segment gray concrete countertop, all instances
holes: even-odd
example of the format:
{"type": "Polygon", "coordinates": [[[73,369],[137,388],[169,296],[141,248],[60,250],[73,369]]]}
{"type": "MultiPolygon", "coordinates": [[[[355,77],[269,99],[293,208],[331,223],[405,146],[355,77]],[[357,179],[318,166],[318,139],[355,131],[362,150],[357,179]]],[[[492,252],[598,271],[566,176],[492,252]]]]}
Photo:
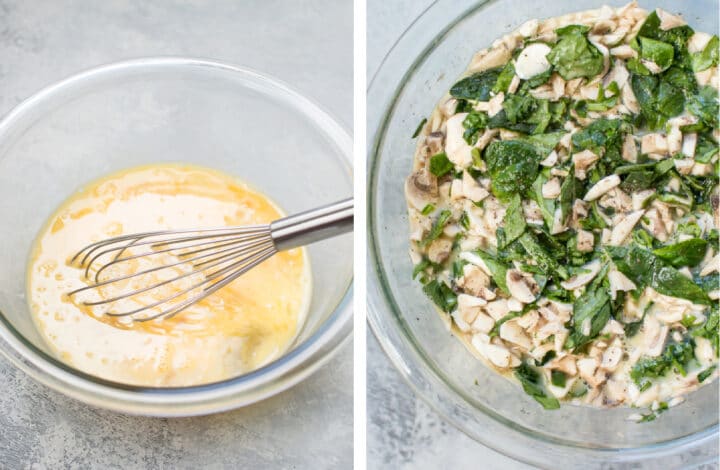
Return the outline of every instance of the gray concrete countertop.
{"type": "MultiPolygon", "coordinates": [[[[277,1],[131,0],[78,1],[64,0],[0,0],[0,116],[43,86],[90,67],[118,60],[154,55],[185,55],[212,58],[261,70],[288,83],[323,106],[347,128],[351,129],[353,80],[352,1],[346,0],[277,1]]],[[[350,468],[352,464],[352,344],[347,344],[326,366],[303,383],[279,395],[245,409],[204,417],[177,419],[160,419],[126,416],[89,407],[39,385],[0,357],[0,469],[111,468],[133,469],[154,468],[350,468]]]]}

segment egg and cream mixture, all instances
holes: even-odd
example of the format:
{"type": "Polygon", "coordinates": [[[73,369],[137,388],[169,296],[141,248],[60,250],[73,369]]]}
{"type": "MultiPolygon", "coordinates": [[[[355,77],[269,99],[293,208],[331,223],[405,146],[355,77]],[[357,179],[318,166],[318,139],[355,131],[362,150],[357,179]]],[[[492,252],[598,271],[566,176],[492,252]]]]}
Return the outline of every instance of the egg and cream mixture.
{"type": "MultiPolygon", "coordinates": [[[[209,297],[170,318],[144,322],[104,315],[102,309],[83,305],[83,296],[66,296],[69,292],[91,284],[83,270],[69,263],[73,255],[90,243],[126,234],[168,229],[239,226],[269,223],[284,215],[268,198],[225,174],[201,167],[164,164],[135,168],[108,176],[87,186],[63,204],[50,219],[37,238],[28,269],[28,295],[35,324],[52,351],[64,362],[87,373],[122,383],[149,386],[187,386],[214,382],[247,373],[279,357],[289,348],[303,323],[310,298],[311,281],[308,256],[303,248],[278,253],[209,297]]],[[[117,308],[138,307],[137,302],[149,304],[170,293],[165,288],[117,308]]],[[[128,291],[128,284],[104,288],[93,294],[106,299],[128,291]]],[[[122,275],[132,274],[148,268],[150,260],[124,264],[122,275]]]]}
{"type": "Polygon", "coordinates": [[[415,277],[463,343],[490,367],[519,381],[525,391],[547,409],[559,408],[561,401],[604,407],[626,405],[651,408],[649,414],[632,413],[632,420],[647,421],[718,376],[720,292],[718,120],[719,36],[693,30],[682,17],[659,9],[646,11],[633,2],[619,8],[606,7],[544,20],[532,20],[475,54],[466,72],[415,132],[419,138],[412,171],[405,185],[411,231],[410,241],[415,277]]]}

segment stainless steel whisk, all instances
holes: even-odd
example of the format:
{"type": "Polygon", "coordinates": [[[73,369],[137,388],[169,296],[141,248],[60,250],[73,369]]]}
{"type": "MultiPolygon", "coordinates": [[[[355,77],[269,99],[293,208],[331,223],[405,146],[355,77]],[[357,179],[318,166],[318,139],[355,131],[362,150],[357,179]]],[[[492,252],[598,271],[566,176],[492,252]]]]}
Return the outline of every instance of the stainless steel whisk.
{"type": "Polygon", "coordinates": [[[350,198],[339,202],[283,218],[266,225],[188,230],[166,230],[125,235],[90,244],[81,250],[72,258],[71,263],[85,270],[86,278],[94,280],[92,284],[68,293],[69,298],[122,283],[128,284],[142,276],[169,271],[157,282],[97,300],[89,300],[80,302],[89,307],[108,306],[121,301],[131,301],[139,296],[185,280],[190,285],[146,305],[141,302],[138,307],[122,311],[105,310],[103,314],[115,317],[128,317],[135,321],[147,321],[159,318],[169,318],[204,299],[280,251],[295,248],[351,231],[353,227],[353,200],[350,198]],[[112,272],[111,268],[153,257],[159,258],[150,267],[130,274],[104,279],[102,274],[112,272]]]}

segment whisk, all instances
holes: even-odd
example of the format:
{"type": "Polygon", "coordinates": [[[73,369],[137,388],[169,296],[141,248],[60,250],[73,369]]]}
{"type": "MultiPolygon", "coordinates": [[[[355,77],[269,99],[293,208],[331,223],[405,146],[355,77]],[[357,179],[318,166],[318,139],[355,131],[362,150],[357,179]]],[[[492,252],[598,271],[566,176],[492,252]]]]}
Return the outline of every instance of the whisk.
{"type": "Polygon", "coordinates": [[[102,308],[105,315],[143,322],[161,318],[170,318],[214,293],[280,251],[295,248],[351,231],[353,227],[353,199],[345,200],[277,220],[269,224],[237,227],[157,231],[125,235],[93,243],[83,248],[69,262],[84,270],[85,277],[91,284],[68,293],[69,298],[91,308],[102,308]],[[128,266],[134,267],[136,271],[126,274],[128,266]]]}

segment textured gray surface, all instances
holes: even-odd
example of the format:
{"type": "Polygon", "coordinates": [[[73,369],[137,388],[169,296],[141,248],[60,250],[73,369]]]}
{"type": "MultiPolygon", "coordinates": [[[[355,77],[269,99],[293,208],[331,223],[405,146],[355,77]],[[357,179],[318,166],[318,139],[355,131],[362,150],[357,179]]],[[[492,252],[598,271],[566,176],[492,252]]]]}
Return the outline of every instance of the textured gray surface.
{"type": "MultiPolygon", "coordinates": [[[[352,122],[352,2],[348,0],[277,1],[129,0],[44,1],[0,0],[0,115],[43,86],[88,67],[118,60],[151,55],[186,55],[213,58],[258,69],[282,79],[323,106],[348,129],[352,122]]],[[[0,357],[0,468],[124,468],[350,468],[352,464],[352,344],[347,344],[329,364],[303,383],[275,397],[248,408],[213,416],[170,420],[126,416],[87,407],[33,382],[0,357]]]]}
{"type": "MultiPolygon", "coordinates": [[[[490,470],[501,469],[505,470],[530,468],[489,449],[477,443],[448,423],[414,394],[388,360],[373,335],[369,332],[367,357],[368,447],[368,469],[409,469],[468,468],[468,466],[490,470]]],[[[367,72],[369,81],[378,68],[383,58],[400,35],[421,12],[431,4],[433,0],[367,0],[368,28],[367,72]]]]}

